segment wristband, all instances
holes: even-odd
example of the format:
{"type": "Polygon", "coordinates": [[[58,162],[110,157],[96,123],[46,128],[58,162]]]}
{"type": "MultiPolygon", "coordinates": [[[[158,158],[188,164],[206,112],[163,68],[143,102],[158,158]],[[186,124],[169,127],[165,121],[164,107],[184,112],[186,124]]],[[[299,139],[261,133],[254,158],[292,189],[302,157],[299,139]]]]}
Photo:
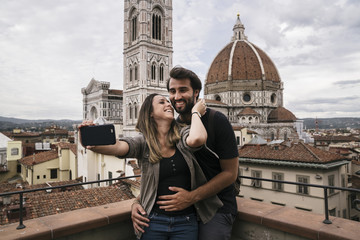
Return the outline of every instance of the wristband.
{"type": "Polygon", "coordinates": [[[202,117],[200,113],[197,111],[192,112],[192,115],[195,114],[197,114],[199,117],[200,119],[202,117]]]}

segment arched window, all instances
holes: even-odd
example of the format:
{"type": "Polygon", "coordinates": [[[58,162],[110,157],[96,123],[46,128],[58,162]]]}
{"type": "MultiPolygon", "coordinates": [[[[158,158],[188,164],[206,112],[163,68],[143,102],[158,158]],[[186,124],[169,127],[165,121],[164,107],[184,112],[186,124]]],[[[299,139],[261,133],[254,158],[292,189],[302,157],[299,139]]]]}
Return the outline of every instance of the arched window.
{"type": "Polygon", "coordinates": [[[152,38],[154,39],[161,40],[161,15],[157,13],[154,13],[152,17],[152,38]]]}
{"type": "Polygon", "coordinates": [[[156,65],[154,62],[151,67],[151,80],[154,82],[156,79],[156,65]]]}
{"type": "Polygon", "coordinates": [[[130,102],[129,107],[129,119],[132,119],[132,107],[130,102]]]}
{"type": "Polygon", "coordinates": [[[162,63],[160,66],[160,73],[159,71],[160,79],[160,83],[163,83],[164,81],[164,67],[162,63]]]}
{"type": "Polygon", "coordinates": [[[134,66],[134,80],[137,81],[138,79],[138,68],[136,63],[134,66]]]}
{"type": "Polygon", "coordinates": [[[131,64],[130,67],[129,78],[129,82],[132,82],[133,76],[133,72],[131,64]]]}
{"type": "Polygon", "coordinates": [[[137,16],[133,16],[131,20],[131,41],[135,41],[137,37],[137,16]]]}
{"type": "Polygon", "coordinates": [[[134,110],[135,118],[136,120],[138,116],[137,117],[138,114],[137,105],[135,102],[134,106],[134,110]]]}

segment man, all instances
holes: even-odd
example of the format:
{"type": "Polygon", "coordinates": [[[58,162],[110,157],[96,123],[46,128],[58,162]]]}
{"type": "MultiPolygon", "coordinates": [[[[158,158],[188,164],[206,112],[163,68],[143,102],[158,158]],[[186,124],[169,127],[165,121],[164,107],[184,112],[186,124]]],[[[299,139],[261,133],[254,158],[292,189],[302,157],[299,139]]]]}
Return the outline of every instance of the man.
{"type": "MultiPolygon", "coordinates": [[[[199,240],[211,239],[218,240],[230,239],[233,222],[237,213],[236,196],[233,184],[237,178],[238,170],[238,151],[234,133],[230,123],[222,113],[216,111],[211,118],[209,109],[204,115],[200,116],[208,134],[207,146],[219,157],[214,157],[214,154],[204,148],[195,153],[196,158],[204,173],[208,181],[206,184],[192,191],[187,191],[183,189],[175,187],[169,187],[170,190],[176,192],[174,195],[160,196],[157,202],[161,207],[167,211],[175,211],[184,209],[203,199],[216,194],[223,203],[223,207],[220,208],[213,219],[205,224],[199,223],[199,240]],[[211,120],[213,124],[209,124],[211,120]]],[[[197,75],[190,70],[180,67],[175,67],[170,72],[170,78],[167,83],[170,101],[175,109],[179,114],[177,121],[188,124],[190,124],[192,114],[191,110],[199,96],[202,87],[201,82],[197,75]]],[[[139,205],[132,207],[132,218],[134,223],[134,227],[147,226],[148,219],[139,215],[138,212],[145,213],[139,205]]]]}

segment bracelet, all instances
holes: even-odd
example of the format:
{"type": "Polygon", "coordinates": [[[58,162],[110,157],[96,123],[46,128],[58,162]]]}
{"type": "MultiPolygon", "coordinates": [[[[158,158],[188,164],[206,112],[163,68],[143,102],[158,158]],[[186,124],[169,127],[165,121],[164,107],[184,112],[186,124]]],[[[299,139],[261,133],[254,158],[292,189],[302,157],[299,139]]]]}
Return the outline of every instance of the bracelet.
{"type": "Polygon", "coordinates": [[[199,117],[200,119],[202,117],[200,113],[197,111],[192,112],[192,115],[195,114],[197,114],[199,117]]]}

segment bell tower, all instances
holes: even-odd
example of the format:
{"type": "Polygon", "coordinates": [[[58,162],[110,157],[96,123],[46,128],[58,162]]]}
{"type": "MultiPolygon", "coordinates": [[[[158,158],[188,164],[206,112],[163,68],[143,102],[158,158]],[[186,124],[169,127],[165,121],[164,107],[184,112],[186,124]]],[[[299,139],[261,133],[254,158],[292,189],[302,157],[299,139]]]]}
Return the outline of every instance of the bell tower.
{"type": "Polygon", "coordinates": [[[124,62],[123,93],[123,110],[124,136],[133,136],[140,108],[145,98],[152,93],[158,93],[167,96],[166,83],[172,64],[173,43],[172,38],[172,0],[124,0],[124,62]]]}

